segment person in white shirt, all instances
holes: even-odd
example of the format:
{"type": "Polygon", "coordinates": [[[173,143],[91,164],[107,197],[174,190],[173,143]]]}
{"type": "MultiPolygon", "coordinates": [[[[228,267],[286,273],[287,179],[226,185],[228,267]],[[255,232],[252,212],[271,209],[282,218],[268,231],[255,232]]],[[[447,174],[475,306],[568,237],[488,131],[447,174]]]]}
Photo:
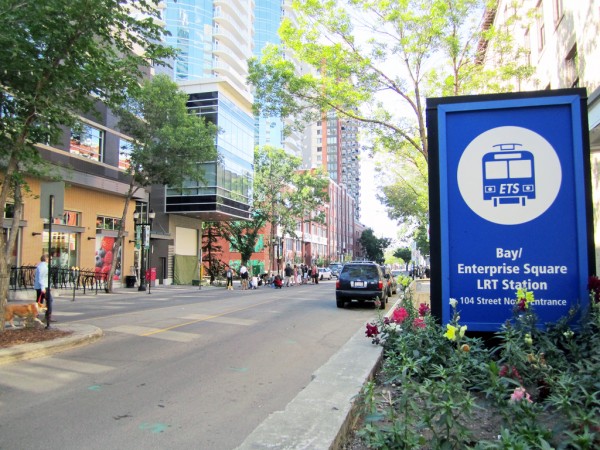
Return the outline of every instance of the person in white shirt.
{"type": "Polygon", "coordinates": [[[49,270],[47,261],[48,257],[48,254],[43,254],[40,259],[40,263],[36,267],[34,279],[34,288],[37,294],[37,300],[40,304],[45,300],[47,309],[45,314],[46,324],[46,328],[50,328],[50,324],[53,320],[51,319],[52,311],[52,306],[53,300],[50,291],[48,276],[49,270]]]}

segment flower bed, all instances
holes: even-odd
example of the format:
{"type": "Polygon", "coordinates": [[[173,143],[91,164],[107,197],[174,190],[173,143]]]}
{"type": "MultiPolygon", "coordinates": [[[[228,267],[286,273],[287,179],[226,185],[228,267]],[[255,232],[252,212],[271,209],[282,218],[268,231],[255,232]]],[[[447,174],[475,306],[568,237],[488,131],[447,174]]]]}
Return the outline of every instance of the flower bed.
{"type": "Polygon", "coordinates": [[[431,317],[428,305],[422,303],[417,309],[408,296],[389,316],[367,324],[366,335],[373,343],[384,347],[384,364],[376,380],[366,386],[362,393],[363,425],[357,434],[367,448],[410,449],[422,448],[439,449],[541,449],[545,448],[592,449],[600,446],[600,282],[594,277],[590,283],[592,295],[589,309],[585,311],[572,310],[569,316],[543,330],[536,326],[537,319],[533,306],[533,293],[519,289],[512,319],[497,333],[474,337],[460,321],[460,313],[454,300],[450,300],[454,312],[453,319],[443,328],[431,317]]]}

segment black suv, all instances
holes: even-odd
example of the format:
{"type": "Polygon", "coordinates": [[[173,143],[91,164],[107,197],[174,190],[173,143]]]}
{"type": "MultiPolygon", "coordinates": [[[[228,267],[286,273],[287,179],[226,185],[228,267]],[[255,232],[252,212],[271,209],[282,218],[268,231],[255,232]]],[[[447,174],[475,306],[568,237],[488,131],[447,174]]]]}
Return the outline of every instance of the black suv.
{"type": "Polygon", "coordinates": [[[380,266],[373,262],[359,262],[355,263],[346,263],[343,267],[336,283],[336,303],[338,308],[344,308],[345,302],[355,299],[361,302],[368,300],[373,301],[380,300],[380,308],[384,309],[388,296],[387,292],[388,288],[388,284],[386,279],[380,266]]]}

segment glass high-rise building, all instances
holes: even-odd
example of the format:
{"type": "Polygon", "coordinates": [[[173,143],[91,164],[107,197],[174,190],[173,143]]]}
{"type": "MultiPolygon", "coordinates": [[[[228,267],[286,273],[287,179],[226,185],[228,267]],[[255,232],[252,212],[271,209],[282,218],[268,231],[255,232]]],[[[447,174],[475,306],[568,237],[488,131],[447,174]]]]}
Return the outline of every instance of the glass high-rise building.
{"type": "Polygon", "coordinates": [[[197,114],[216,124],[219,128],[216,144],[219,156],[217,161],[205,163],[205,183],[190,182],[182,187],[169,187],[166,192],[165,209],[167,213],[181,213],[207,220],[231,220],[248,218],[252,194],[253,172],[254,121],[251,109],[252,99],[246,80],[248,75],[247,60],[251,57],[254,39],[254,0],[168,0],[164,17],[167,30],[171,33],[166,42],[180,50],[173,64],[173,78],[189,96],[188,107],[197,114]]]}

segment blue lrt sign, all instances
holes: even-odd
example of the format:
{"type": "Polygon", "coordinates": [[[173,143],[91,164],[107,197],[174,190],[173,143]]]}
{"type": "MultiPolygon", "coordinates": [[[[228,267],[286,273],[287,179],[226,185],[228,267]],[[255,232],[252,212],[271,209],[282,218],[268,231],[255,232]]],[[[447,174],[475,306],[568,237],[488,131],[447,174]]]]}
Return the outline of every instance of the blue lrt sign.
{"type": "Polygon", "coordinates": [[[589,150],[584,89],[569,89],[531,93],[429,99],[427,117],[430,139],[430,192],[432,260],[432,312],[447,324],[453,313],[448,300],[457,299],[461,325],[465,323],[470,331],[497,331],[504,322],[512,317],[518,288],[523,288],[535,294],[534,306],[541,326],[564,317],[572,306],[588,304],[587,282],[594,265],[591,219],[589,150]]]}

